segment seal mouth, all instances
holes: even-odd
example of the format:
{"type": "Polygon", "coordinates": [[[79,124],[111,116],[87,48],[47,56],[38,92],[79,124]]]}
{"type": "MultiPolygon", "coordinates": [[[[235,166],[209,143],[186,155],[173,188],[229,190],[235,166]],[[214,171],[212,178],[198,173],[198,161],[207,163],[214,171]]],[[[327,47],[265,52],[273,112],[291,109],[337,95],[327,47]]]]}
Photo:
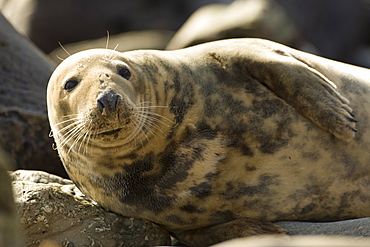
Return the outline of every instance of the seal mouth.
{"type": "Polygon", "coordinates": [[[99,133],[94,136],[100,136],[113,135],[117,133],[123,129],[121,128],[117,128],[119,129],[116,129],[100,133],[99,133]]]}

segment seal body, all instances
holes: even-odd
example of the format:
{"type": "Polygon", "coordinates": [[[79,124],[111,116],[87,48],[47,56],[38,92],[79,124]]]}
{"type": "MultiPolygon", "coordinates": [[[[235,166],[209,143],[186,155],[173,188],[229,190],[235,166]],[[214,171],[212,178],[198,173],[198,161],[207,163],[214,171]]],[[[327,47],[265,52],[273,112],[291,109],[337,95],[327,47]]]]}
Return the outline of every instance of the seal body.
{"type": "Polygon", "coordinates": [[[137,51],[121,53],[103,49],[87,50],[71,56],[61,63],[50,78],[47,93],[49,119],[60,157],[70,177],[83,192],[104,207],[125,216],[144,218],[166,227],[181,241],[193,246],[203,246],[233,238],[265,233],[280,233],[284,231],[270,222],[288,220],[328,221],[370,216],[370,153],[370,123],[369,70],[333,61],[305,53],[268,41],[256,39],[235,39],[209,43],[176,51],[137,51]]]}

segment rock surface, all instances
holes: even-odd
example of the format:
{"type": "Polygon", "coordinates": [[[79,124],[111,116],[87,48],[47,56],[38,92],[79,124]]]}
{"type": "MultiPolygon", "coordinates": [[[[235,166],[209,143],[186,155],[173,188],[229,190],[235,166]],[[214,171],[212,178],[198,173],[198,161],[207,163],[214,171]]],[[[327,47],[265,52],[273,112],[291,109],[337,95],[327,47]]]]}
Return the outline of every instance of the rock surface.
{"type": "Polygon", "coordinates": [[[289,0],[276,0],[286,11],[287,16],[291,19],[299,30],[303,38],[315,46],[319,50],[319,55],[333,59],[363,66],[370,67],[369,58],[364,61],[361,51],[364,47],[369,46],[370,42],[370,33],[367,31],[370,27],[370,2],[361,0],[324,0],[297,0],[293,1],[289,0]]]}
{"type": "Polygon", "coordinates": [[[279,222],[276,224],[288,230],[288,235],[330,235],[351,236],[366,237],[370,237],[370,218],[363,218],[359,219],[347,220],[342,221],[332,222],[320,222],[320,223],[284,221],[285,222],[279,222]]]}
{"type": "MultiPolygon", "coordinates": [[[[170,245],[169,235],[167,231],[152,223],[143,220],[125,217],[106,211],[84,196],[70,180],[43,172],[19,170],[11,173],[17,206],[26,246],[37,246],[41,243],[48,247],[45,241],[51,241],[62,246],[143,246],[170,245]]],[[[360,238],[369,244],[370,240],[365,237],[370,237],[370,218],[359,219],[335,222],[320,223],[298,222],[279,222],[275,223],[287,230],[289,235],[317,235],[310,238],[279,236],[280,242],[273,241],[265,236],[252,237],[254,246],[272,246],[277,243],[281,243],[281,246],[305,246],[300,244],[307,243],[305,239],[309,239],[310,246],[326,246],[327,242],[335,246],[344,246],[337,244],[343,242],[339,236],[348,236],[345,241],[356,241],[360,238]],[[332,237],[322,235],[337,235],[332,237]],[[268,243],[265,245],[259,243],[268,243]]],[[[248,240],[241,240],[228,246],[238,246],[237,244],[248,240]]],[[[8,195],[7,203],[11,202],[8,195]]],[[[14,220],[14,217],[9,220],[14,220]]]]}
{"type": "Polygon", "coordinates": [[[23,232],[25,241],[25,246],[39,246],[40,242],[50,241],[63,246],[145,246],[168,245],[170,240],[168,232],[153,223],[138,219],[124,217],[104,210],[88,199],[76,188],[72,181],[53,175],[44,172],[19,170],[11,174],[13,180],[13,184],[18,212],[20,216],[21,228],[23,232]]]}
{"type": "Polygon", "coordinates": [[[44,54],[37,49],[34,45],[16,31],[4,17],[0,13],[0,119],[0,146],[16,161],[16,168],[33,169],[38,169],[67,176],[57,154],[52,148],[53,139],[48,137],[50,130],[46,110],[46,85],[55,65],[48,61],[44,54]]]}
{"type": "Polygon", "coordinates": [[[0,247],[17,247],[21,246],[20,243],[19,231],[18,227],[16,213],[11,185],[11,181],[8,175],[7,170],[11,168],[10,166],[12,163],[7,154],[2,150],[0,150],[0,247]]]}
{"type": "Polygon", "coordinates": [[[272,1],[266,0],[241,0],[235,1],[230,5],[222,4],[211,4],[198,9],[186,22],[175,35],[168,45],[166,49],[177,49],[211,41],[232,38],[250,37],[265,38],[285,44],[295,46],[299,40],[298,35],[298,31],[290,20],[286,15],[285,11],[279,5],[272,1]]]}
{"type": "Polygon", "coordinates": [[[247,246],[254,247],[351,247],[366,247],[370,246],[370,238],[351,238],[347,237],[319,236],[292,236],[259,236],[255,237],[236,239],[228,241],[215,245],[215,247],[243,247],[247,246]]]}
{"type": "Polygon", "coordinates": [[[58,40],[63,44],[102,37],[109,31],[111,34],[115,34],[130,31],[154,29],[173,30],[177,30],[190,14],[199,7],[211,2],[230,2],[233,0],[178,0],[174,1],[162,0],[134,0],[136,1],[124,0],[117,1],[113,0],[104,1],[98,0],[46,0],[0,0],[0,6],[1,10],[4,14],[22,34],[27,36],[47,53],[58,47],[58,40]]]}

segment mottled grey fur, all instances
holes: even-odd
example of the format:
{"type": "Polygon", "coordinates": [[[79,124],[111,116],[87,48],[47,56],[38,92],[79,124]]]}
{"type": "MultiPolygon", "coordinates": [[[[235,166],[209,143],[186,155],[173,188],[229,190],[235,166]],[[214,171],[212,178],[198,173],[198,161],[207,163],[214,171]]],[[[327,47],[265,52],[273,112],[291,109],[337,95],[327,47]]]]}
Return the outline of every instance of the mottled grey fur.
{"type": "Polygon", "coordinates": [[[136,51],[124,53],[101,49],[85,51],[67,58],[54,72],[48,85],[48,108],[50,121],[59,154],[70,177],[85,194],[112,211],[129,216],[143,218],[164,226],[182,241],[193,246],[204,246],[232,238],[267,233],[282,233],[282,229],[270,223],[275,221],[290,220],[326,221],[370,216],[370,137],[369,128],[370,104],[369,89],[370,71],[301,52],[272,42],[256,39],[237,39],[214,42],[176,51],[136,51]],[[78,121],[82,124],[68,134],[67,125],[78,121]],[[78,82],[71,90],[65,90],[66,81],[78,82]],[[130,74],[120,72],[122,68],[128,69],[130,74]],[[105,100],[97,101],[101,96],[105,100]]]}

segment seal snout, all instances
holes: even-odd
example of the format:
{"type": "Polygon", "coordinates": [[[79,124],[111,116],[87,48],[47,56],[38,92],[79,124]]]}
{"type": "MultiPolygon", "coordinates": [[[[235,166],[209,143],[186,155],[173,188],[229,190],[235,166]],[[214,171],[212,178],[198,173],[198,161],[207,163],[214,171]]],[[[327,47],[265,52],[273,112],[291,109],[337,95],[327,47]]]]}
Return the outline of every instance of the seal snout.
{"type": "Polygon", "coordinates": [[[112,90],[110,90],[99,95],[97,99],[97,107],[99,111],[102,115],[106,115],[114,113],[118,110],[117,109],[121,103],[121,96],[116,93],[112,90]]]}

